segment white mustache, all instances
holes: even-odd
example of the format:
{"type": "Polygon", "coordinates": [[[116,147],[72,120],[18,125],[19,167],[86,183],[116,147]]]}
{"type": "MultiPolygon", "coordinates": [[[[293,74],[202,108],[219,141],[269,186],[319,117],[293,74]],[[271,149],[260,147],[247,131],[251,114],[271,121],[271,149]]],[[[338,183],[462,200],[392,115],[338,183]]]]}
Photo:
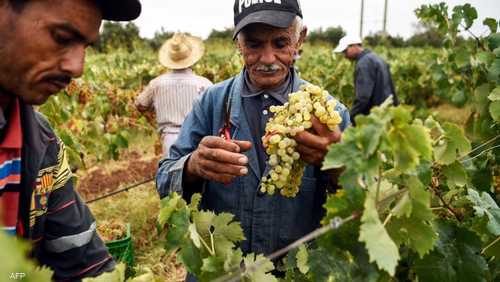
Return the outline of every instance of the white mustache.
{"type": "Polygon", "coordinates": [[[282,68],[279,65],[275,64],[272,64],[268,65],[261,65],[257,66],[256,71],[263,72],[276,72],[280,70],[282,68]]]}

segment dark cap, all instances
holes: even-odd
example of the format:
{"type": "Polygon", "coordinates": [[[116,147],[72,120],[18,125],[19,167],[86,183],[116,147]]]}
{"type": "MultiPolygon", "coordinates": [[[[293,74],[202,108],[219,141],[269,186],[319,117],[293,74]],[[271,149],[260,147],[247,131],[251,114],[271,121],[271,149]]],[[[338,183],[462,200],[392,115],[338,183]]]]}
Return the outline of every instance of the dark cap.
{"type": "Polygon", "coordinates": [[[297,15],[302,18],[302,13],[299,0],[235,0],[234,9],[234,22],[235,28],[233,38],[234,39],[245,26],[255,23],[262,23],[281,28],[286,28],[290,26],[297,15]]]}
{"type": "Polygon", "coordinates": [[[137,0],[97,0],[97,2],[100,7],[102,11],[104,20],[119,21],[128,21],[136,19],[140,15],[141,11],[141,3],[137,0]]]}

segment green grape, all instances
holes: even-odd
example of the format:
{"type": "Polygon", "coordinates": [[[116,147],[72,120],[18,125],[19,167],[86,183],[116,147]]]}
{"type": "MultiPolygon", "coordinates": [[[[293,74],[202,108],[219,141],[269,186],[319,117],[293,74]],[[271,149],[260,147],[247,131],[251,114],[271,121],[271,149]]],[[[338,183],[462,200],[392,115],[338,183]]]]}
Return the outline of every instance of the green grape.
{"type": "Polygon", "coordinates": [[[268,163],[271,168],[269,173],[262,178],[260,191],[272,195],[277,192],[286,197],[295,197],[299,190],[304,171],[306,164],[300,157],[300,153],[296,152],[298,143],[292,138],[296,135],[312,127],[312,118],[314,116],[323,124],[333,131],[342,121],[340,114],[335,110],[336,100],[330,99],[328,92],[317,86],[311,85],[302,86],[300,90],[294,93],[290,94],[288,102],[281,106],[271,106],[269,109],[274,115],[266,125],[266,134],[262,139],[266,152],[269,156],[268,163]]]}

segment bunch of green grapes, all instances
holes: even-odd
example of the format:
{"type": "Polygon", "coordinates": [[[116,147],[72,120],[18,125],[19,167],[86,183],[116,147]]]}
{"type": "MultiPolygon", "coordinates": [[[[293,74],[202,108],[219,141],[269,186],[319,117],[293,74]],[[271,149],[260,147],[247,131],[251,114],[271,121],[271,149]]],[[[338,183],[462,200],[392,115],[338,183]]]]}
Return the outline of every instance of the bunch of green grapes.
{"type": "Polygon", "coordinates": [[[328,92],[317,86],[311,85],[305,85],[300,88],[300,91],[290,94],[288,102],[281,106],[271,106],[270,111],[275,114],[269,121],[266,126],[263,142],[266,152],[269,156],[268,162],[271,168],[270,172],[262,178],[260,191],[272,195],[278,190],[284,197],[295,197],[299,190],[306,163],[300,158],[300,154],[296,150],[297,143],[293,138],[295,135],[312,127],[312,117],[314,116],[323,124],[333,131],[342,121],[340,114],[335,110],[336,100],[332,99],[328,92]]]}

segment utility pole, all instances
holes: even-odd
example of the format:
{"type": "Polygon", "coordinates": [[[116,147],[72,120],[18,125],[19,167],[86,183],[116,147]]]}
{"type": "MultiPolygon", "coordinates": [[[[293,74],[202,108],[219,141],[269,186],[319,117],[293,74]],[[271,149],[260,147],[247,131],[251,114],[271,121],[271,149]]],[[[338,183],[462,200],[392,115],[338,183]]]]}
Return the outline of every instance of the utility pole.
{"type": "Polygon", "coordinates": [[[363,27],[364,11],[364,0],[361,0],[361,8],[360,25],[360,38],[363,38],[363,27]]]}
{"type": "Polygon", "coordinates": [[[386,36],[387,36],[387,18],[388,4],[388,0],[385,0],[384,14],[383,23],[383,35],[386,36]]]}

